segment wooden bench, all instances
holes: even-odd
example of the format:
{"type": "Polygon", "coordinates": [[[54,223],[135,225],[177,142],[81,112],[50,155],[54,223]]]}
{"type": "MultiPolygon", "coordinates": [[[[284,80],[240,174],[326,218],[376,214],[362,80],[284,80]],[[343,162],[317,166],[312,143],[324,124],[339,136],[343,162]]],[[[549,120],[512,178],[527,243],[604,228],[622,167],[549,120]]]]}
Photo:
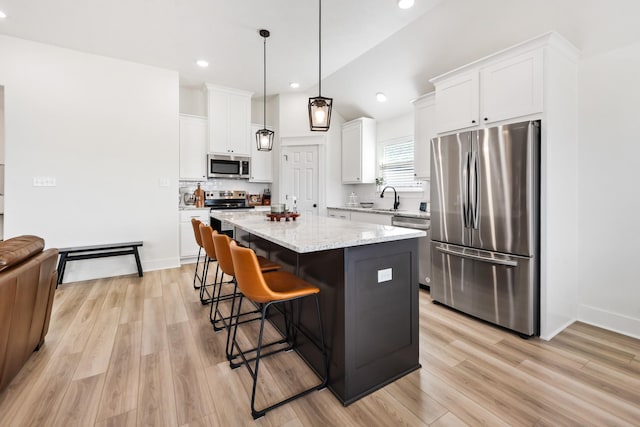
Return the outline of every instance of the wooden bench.
{"type": "Polygon", "coordinates": [[[137,242],[117,243],[77,247],[60,248],[59,251],[60,256],[58,264],[58,276],[57,285],[62,283],[67,261],[71,261],[126,255],[134,255],[136,262],[139,277],[144,276],[138,251],[138,247],[144,246],[142,241],[135,241],[137,242]]]}

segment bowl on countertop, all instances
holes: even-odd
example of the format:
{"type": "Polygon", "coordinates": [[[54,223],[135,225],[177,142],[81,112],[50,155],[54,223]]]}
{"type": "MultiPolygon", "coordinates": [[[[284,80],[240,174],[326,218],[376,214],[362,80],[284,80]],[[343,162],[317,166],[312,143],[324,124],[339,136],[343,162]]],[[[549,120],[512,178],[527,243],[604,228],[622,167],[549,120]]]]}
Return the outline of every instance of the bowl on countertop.
{"type": "Polygon", "coordinates": [[[284,204],[272,204],[271,207],[271,213],[274,214],[280,214],[284,213],[285,209],[285,208],[284,204]]]}
{"type": "Polygon", "coordinates": [[[361,202],[360,205],[363,208],[372,208],[374,204],[373,202],[361,202]]]}

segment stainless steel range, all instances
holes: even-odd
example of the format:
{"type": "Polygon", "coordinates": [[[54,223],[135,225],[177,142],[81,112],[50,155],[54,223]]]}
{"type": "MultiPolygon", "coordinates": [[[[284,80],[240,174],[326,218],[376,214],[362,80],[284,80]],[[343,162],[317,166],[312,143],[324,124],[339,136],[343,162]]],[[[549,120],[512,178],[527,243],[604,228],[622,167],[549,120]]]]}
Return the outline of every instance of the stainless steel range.
{"type": "MultiPolygon", "coordinates": [[[[205,193],[205,207],[210,207],[210,211],[219,210],[249,211],[255,208],[247,204],[246,197],[246,192],[242,191],[209,191],[205,193]]],[[[210,222],[212,228],[220,233],[223,233],[233,237],[233,228],[224,222],[211,217],[210,222]]]]}

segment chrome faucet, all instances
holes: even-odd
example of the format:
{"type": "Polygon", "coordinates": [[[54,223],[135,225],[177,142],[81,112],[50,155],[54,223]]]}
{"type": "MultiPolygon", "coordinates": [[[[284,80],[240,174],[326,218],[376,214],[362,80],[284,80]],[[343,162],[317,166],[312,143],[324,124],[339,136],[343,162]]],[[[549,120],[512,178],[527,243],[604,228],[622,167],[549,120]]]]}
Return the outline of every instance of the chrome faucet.
{"type": "Polygon", "coordinates": [[[393,209],[396,210],[397,210],[400,203],[399,201],[399,197],[395,188],[391,186],[385,186],[380,195],[380,199],[384,197],[384,193],[387,188],[391,188],[394,192],[394,198],[393,209]]]}

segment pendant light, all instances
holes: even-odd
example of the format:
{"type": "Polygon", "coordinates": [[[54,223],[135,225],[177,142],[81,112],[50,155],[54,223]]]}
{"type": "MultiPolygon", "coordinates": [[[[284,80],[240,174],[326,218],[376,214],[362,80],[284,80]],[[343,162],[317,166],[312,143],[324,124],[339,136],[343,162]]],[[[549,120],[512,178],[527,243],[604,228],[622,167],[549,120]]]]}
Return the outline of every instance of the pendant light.
{"type": "Polygon", "coordinates": [[[266,39],[270,36],[270,32],[266,29],[262,29],[258,31],[260,35],[264,40],[264,87],[263,114],[263,118],[264,128],[257,131],[256,134],[256,138],[257,150],[262,151],[271,151],[273,147],[274,132],[266,128],[266,39]]]}
{"type": "Polygon", "coordinates": [[[319,0],[319,93],[317,97],[313,98],[309,98],[308,108],[310,128],[311,131],[329,131],[332,105],[333,98],[326,98],[321,96],[321,0],[319,0]]]}

